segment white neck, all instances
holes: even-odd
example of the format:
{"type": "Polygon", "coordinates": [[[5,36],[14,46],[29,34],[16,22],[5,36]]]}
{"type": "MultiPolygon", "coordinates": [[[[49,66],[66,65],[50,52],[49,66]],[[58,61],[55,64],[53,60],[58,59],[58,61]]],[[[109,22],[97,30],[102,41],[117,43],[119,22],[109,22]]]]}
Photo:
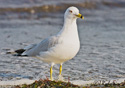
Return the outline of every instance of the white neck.
{"type": "Polygon", "coordinates": [[[65,19],[64,22],[64,26],[71,26],[71,25],[75,24],[76,26],[76,19],[65,19]],[[69,24],[70,25],[68,25],[68,24],[69,24]]]}
{"type": "Polygon", "coordinates": [[[78,34],[77,30],[76,19],[70,19],[66,18],[65,20],[64,18],[64,22],[62,30],[59,32],[59,34],[68,33],[68,32],[73,33],[71,32],[76,33],[78,34]]]}

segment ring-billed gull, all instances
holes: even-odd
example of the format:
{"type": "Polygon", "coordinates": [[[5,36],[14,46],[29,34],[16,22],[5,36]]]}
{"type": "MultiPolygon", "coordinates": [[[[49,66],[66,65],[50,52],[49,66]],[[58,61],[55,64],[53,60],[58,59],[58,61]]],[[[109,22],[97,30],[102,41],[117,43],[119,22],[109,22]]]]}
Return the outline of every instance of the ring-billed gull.
{"type": "Polygon", "coordinates": [[[61,76],[62,68],[62,64],[66,61],[70,60],[71,59],[76,55],[79,50],[80,46],[80,44],[77,28],[76,20],[77,18],[81,18],[84,19],[84,17],[80,14],[78,9],[76,7],[72,6],[73,7],[69,7],[66,11],[64,15],[64,23],[61,31],[55,35],[47,38],[42,41],[38,44],[34,44],[27,46],[23,49],[18,50],[14,51],[18,54],[16,55],[23,56],[32,56],[37,58],[45,62],[50,63],[51,63],[50,74],[50,79],[53,80],[52,75],[53,70],[52,69],[55,63],[56,64],[60,64],[59,72],[59,76],[61,76]]]}

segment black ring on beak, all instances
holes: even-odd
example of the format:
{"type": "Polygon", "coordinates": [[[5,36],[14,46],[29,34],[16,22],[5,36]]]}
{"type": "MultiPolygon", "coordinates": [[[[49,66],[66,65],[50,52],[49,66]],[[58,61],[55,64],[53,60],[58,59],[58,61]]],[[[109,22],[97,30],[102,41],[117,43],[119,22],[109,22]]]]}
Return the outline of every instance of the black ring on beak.
{"type": "Polygon", "coordinates": [[[80,18],[83,18],[82,14],[80,18]]]}

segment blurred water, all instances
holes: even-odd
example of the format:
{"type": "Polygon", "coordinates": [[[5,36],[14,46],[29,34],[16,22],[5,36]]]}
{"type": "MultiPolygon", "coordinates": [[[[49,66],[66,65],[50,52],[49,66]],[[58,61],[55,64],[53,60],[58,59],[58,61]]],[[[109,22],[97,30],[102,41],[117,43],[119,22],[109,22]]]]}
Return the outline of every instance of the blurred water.
{"type": "Polygon", "coordinates": [[[78,3],[87,2],[95,2],[93,3],[99,2],[97,3],[102,2],[117,3],[124,4],[125,2],[124,0],[18,0],[20,1],[16,0],[0,0],[0,8],[4,8],[11,7],[15,8],[20,7],[30,7],[34,6],[49,5],[53,5],[65,3],[70,4],[78,3]]]}
{"type": "MultiPolygon", "coordinates": [[[[80,12],[85,16],[85,20],[78,19],[79,37],[80,35],[81,46],[80,50],[76,57],[71,60],[68,61],[63,64],[63,76],[67,79],[69,76],[71,80],[77,79],[82,80],[90,80],[94,79],[95,80],[108,79],[125,78],[125,24],[125,9],[123,8],[106,8],[102,10],[101,9],[91,10],[81,10],[80,12]]],[[[21,44],[24,43],[29,44],[34,43],[38,43],[43,39],[49,36],[56,34],[61,28],[63,24],[63,15],[58,13],[58,17],[47,17],[39,19],[15,19],[7,20],[9,19],[0,20],[0,54],[1,52],[0,59],[0,80],[13,80],[22,78],[37,79],[49,77],[49,71],[50,65],[48,65],[48,64],[38,60],[39,59],[31,58],[15,57],[11,55],[5,55],[1,53],[6,51],[2,49],[15,49],[22,48],[26,45],[21,44]]],[[[55,65],[53,69],[54,70],[53,75],[56,79],[58,77],[58,73],[59,65],[55,65]]]]}

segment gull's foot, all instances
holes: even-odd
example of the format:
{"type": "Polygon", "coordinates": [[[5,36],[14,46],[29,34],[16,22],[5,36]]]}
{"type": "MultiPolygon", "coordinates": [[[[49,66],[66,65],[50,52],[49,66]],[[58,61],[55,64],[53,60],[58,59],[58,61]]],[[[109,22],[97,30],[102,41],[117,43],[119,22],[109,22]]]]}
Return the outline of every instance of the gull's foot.
{"type": "Polygon", "coordinates": [[[54,80],[52,76],[52,78],[48,79],[52,81],[54,80]]]}
{"type": "Polygon", "coordinates": [[[58,77],[58,81],[64,81],[64,79],[62,75],[59,75],[58,77]]]}

